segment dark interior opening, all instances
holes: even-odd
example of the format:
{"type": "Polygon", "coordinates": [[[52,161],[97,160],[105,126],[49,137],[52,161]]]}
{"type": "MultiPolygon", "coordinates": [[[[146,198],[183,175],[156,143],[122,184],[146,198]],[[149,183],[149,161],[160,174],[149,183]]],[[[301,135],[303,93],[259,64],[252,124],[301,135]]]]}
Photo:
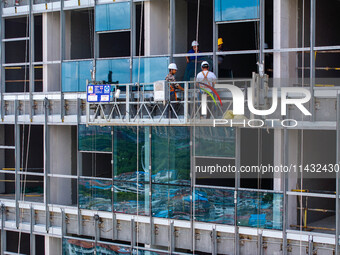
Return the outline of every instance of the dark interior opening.
{"type": "Polygon", "coordinates": [[[85,10],[87,11],[79,10],[72,10],[71,13],[71,59],[84,59],[93,58],[93,45],[94,37],[93,33],[94,29],[94,17],[93,10],[85,10]]]}
{"type": "Polygon", "coordinates": [[[111,33],[105,33],[99,34],[99,56],[100,58],[111,57],[125,57],[130,56],[130,32],[113,32],[111,33]]]}
{"type": "Polygon", "coordinates": [[[112,166],[111,162],[112,158],[112,154],[110,153],[82,153],[82,175],[85,176],[97,177],[106,178],[112,178],[112,166]]]}
{"type": "Polygon", "coordinates": [[[20,243],[20,254],[28,254],[28,251],[30,251],[30,234],[25,233],[21,232],[21,233],[18,232],[6,231],[7,236],[6,241],[6,250],[9,252],[18,253],[18,246],[19,238],[19,234],[21,234],[20,243]]]}
{"type": "Polygon", "coordinates": [[[5,37],[6,39],[13,38],[28,37],[28,30],[29,32],[27,25],[28,17],[22,17],[20,18],[6,18],[5,21],[5,37]]]}
{"type": "MultiPolygon", "coordinates": [[[[199,48],[200,52],[211,52],[213,49],[213,7],[213,0],[200,0],[201,6],[200,5],[199,23],[198,36],[199,48]]],[[[188,24],[187,35],[187,50],[191,49],[191,45],[192,41],[196,40],[197,22],[197,16],[198,2],[195,0],[187,0],[187,20],[188,24]]],[[[178,37],[177,40],[181,40],[178,37]]]]}
{"type": "Polygon", "coordinates": [[[32,125],[29,129],[29,125],[24,125],[26,126],[21,126],[20,136],[21,136],[21,149],[22,147],[21,153],[23,154],[21,158],[22,158],[21,166],[25,168],[27,163],[27,172],[36,172],[43,173],[44,146],[43,141],[43,125],[32,125]],[[23,133],[25,137],[22,137],[23,133]],[[28,154],[26,153],[28,149],[28,154]],[[28,160],[26,159],[28,155],[28,160]]]}
{"type": "Polygon", "coordinates": [[[135,29],[136,33],[135,36],[136,38],[135,53],[136,56],[140,56],[138,55],[144,56],[144,29],[145,25],[143,20],[142,23],[142,33],[140,33],[141,25],[141,4],[136,4],[136,25],[135,29]]]}
{"type": "MultiPolygon", "coordinates": [[[[42,33],[42,15],[35,15],[34,18],[34,59],[35,62],[39,62],[42,61],[42,57],[43,45],[42,40],[43,42],[42,33]]],[[[35,70],[36,72],[36,69],[35,70]]]]}
{"type": "MultiPolygon", "coordinates": [[[[241,166],[257,166],[261,164],[264,165],[273,165],[274,161],[274,135],[273,130],[270,130],[268,134],[267,130],[260,129],[245,128],[241,130],[241,166]]],[[[258,173],[241,173],[240,187],[245,188],[273,190],[273,174],[271,173],[260,175],[258,179],[258,173]]]]}

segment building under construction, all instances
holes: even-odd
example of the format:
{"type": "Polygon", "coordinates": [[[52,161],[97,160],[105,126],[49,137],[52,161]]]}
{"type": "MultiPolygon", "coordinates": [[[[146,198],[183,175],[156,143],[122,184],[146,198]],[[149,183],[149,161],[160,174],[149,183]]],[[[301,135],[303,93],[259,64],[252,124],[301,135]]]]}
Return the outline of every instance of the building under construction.
{"type": "Polygon", "coordinates": [[[340,32],[340,1],[334,0],[93,0],[2,0],[1,5],[0,38],[0,154],[1,254],[285,254],[327,255],[340,254],[339,240],[340,220],[339,192],[340,126],[340,32]],[[211,93],[196,82],[195,77],[205,60],[218,78],[211,93]],[[311,115],[305,115],[298,106],[281,104],[300,96],[293,93],[283,94],[284,88],[305,89],[312,97],[302,105],[311,115]],[[164,82],[170,63],[177,63],[176,80],[183,90],[177,92],[177,102],[169,98],[171,84],[164,82]],[[238,90],[246,108],[243,114],[237,114],[230,85],[238,90]],[[277,96],[279,103],[278,110],[268,115],[256,115],[247,107],[252,103],[257,110],[269,110],[277,96]],[[255,166],[290,167],[290,171],[242,172],[255,166]],[[199,42],[199,51],[190,51],[193,41],[199,42]],[[237,171],[211,172],[224,166],[237,171]]]}

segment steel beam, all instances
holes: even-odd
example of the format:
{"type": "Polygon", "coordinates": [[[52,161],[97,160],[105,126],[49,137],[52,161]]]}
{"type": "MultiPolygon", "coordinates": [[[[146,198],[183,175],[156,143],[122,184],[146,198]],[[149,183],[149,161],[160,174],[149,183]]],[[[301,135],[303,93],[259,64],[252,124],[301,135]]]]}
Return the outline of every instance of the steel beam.
{"type": "MultiPolygon", "coordinates": [[[[282,253],[283,255],[287,255],[288,252],[287,247],[287,237],[288,217],[288,198],[287,194],[288,186],[288,174],[285,172],[283,172],[282,177],[283,177],[282,181],[283,185],[283,218],[282,235],[283,239],[282,248],[282,253]]],[[[288,130],[284,128],[283,133],[284,131],[283,137],[284,141],[283,142],[284,149],[283,156],[283,161],[284,165],[288,165],[289,160],[288,157],[289,153],[288,142],[288,130]]]]}
{"type": "Polygon", "coordinates": [[[36,254],[36,238],[34,233],[35,217],[35,210],[33,208],[32,203],[30,206],[30,254],[36,254]]]}
{"type": "Polygon", "coordinates": [[[242,140],[241,133],[241,129],[239,128],[235,128],[235,141],[236,145],[235,150],[235,164],[236,168],[235,177],[235,181],[234,202],[234,235],[235,233],[234,240],[234,254],[237,255],[239,254],[239,229],[237,225],[238,197],[238,190],[240,187],[240,176],[241,156],[241,138],[242,140]]]}
{"type": "Polygon", "coordinates": [[[15,211],[16,218],[15,216],[16,226],[17,230],[19,227],[19,215],[20,217],[19,205],[18,200],[19,202],[21,190],[20,185],[20,180],[21,176],[19,175],[20,167],[21,152],[20,139],[20,126],[18,123],[19,108],[19,104],[18,100],[15,100],[14,104],[15,114],[15,126],[14,124],[15,132],[15,202],[16,206],[15,211]]]}
{"type": "MultiPolygon", "coordinates": [[[[338,255],[340,254],[339,242],[340,226],[340,203],[339,199],[340,191],[340,176],[339,171],[336,171],[336,219],[336,223],[335,244],[335,254],[338,255]]],[[[337,108],[336,129],[336,164],[340,164],[340,94],[337,94],[337,108]]]]}
{"type": "MultiPolygon", "coordinates": [[[[34,109],[33,93],[35,89],[34,78],[34,69],[33,64],[35,60],[34,57],[35,53],[34,46],[34,25],[33,4],[33,0],[29,0],[29,20],[28,18],[29,24],[29,41],[28,39],[29,47],[29,55],[28,53],[29,61],[29,85],[30,105],[30,113],[29,111],[31,123],[33,121],[34,109]]],[[[26,81],[25,83],[24,81],[24,87],[25,85],[26,81]]],[[[27,59],[24,60],[27,61],[27,59]]],[[[26,91],[26,89],[23,90],[26,91]]]]}
{"type": "Polygon", "coordinates": [[[49,175],[48,177],[50,166],[50,149],[49,128],[48,124],[49,106],[49,100],[45,97],[44,104],[44,116],[45,114],[44,123],[44,159],[44,196],[45,216],[45,220],[46,232],[49,232],[50,221],[49,204],[50,198],[50,194],[49,175]]]}
{"type": "Polygon", "coordinates": [[[213,226],[213,228],[211,234],[211,243],[212,249],[211,254],[213,255],[217,255],[217,237],[216,226],[213,226]]]}
{"type": "Polygon", "coordinates": [[[315,101],[314,96],[315,76],[315,48],[314,50],[315,44],[315,39],[316,27],[315,23],[316,17],[316,0],[310,0],[310,88],[311,98],[310,103],[311,121],[315,121],[315,101]]]}
{"type": "Polygon", "coordinates": [[[1,248],[0,246],[1,251],[1,255],[4,255],[6,250],[6,238],[7,234],[5,228],[5,219],[6,215],[5,211],[6,209],[4,204],[1,204],[1,248]]]}
{"type": "Polygon", "coordinates": [[[3,7],[4,3],[2,0],[0,3],[0,49],[0,113],[1,121],[5,120],[4,119],[5,112],[4,111],[4,107],[3,94],[5,91],[5,72],[3,66],[5,58],[4,59],[5,51],[5,43],[2,42],[5,36],[5,29],[4,20],[2,17],[3,7]]]}
{"type": "Polygon", "coordinates": [[[175,0],[170,0],[170,17],[169,24],[170,22],[169,37],[169,52],[168,52],[170,56],[170,63],[174,62],[173,61],[173,56],[175,49],[174,51],[175,33],[176,22],[175,13],[176,13],[175,9],[176,3],[175,5],[175,0]]]}

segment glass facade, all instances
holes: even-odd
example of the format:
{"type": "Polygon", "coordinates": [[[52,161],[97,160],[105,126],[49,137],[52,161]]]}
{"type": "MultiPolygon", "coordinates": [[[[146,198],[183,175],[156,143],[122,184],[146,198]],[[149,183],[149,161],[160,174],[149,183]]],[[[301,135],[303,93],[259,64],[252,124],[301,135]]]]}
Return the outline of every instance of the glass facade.
{"type": "Polygon", "coordinates": [[[190,184],[190,128],[186,127],[152,127],[152,181],[155,183],[180,184],[190,184]]]}
{"type": "Polygon", "coordinates": [[[164,218],[168,218],[182,220],[190,220],[191,197],[190,186],[163,185],[161,184],[152,184],[152,216],[157,217],[164,218]]]}
{"type": "Polygon", "coordinates": [[[139,182],[149,181],[149,127],[138,127],[118,126],[114,126],[113,129],[113,152],[114,178],[115,180],[124,181],[136,182],[138,177],[139,182]],[[138,152],[138,159],[137,156],[137,150],[138,152]]]}
{"type": "Polygon", "coordinates": [[[112,151],[112,142],[111,127],[107,127],[91,126],[86,127],[86,125],[79,125],[78,130],[78,150],[81,151],[95,151],[108,152],[112,151]]]}
{"type": "Polygon", "coordinates": [[[133,82],[146,83],[150,83],[154,82],[158,80],[164,80],[168,73],[169,57],[151,57],[149,58],[134,58],[133,65],[133,82]]]}
{"type": "Polygon", "coordinates": [[[255,19],[259,18],[259,0],[216,0],[215,3],[215,20],[216,22],[227,21],[233,21],[242,20],[255,19]]]}
{"type": "Polygon", "coordinates": [[[130,60],[128,59],[111,59],[109,60],[97,60],[96,65],[97,65],[96,74],[96,80],[101,81],[108,81],[109,79],[109,75],[112,74],[112,81],[114,82],[118,81],[120,84],[129,83],[130,83],[130,60]]]}
{"type": "Polygon", "coordinates": [[[210,188],[200,188],[195,188],[195,194],[194,198],[195,202],[195,219],[198,221],[225,224],[233,225],[235,216],[234,194],[233,190],[218,189],[210,188]]]}
{"type": "Polygon", "coordinates": [[[80,179],[78,187],[79,197],[79,207],[82,209],[96,210],[105,211],[112,211],[112,181],[108,180],[100,180],[80,179]]]}
{"type": "Polygon", "coordinates": [[[214,157],[235,157],[235,129],[226,127],[210,127],[196,126],[195,129],[195,156],[214,157]]]}
{"type": "Polygon", "coordinates": [[[105,4],[101,5],[97,5],[95,10],[96,14],[96,26],[95,28],[97,32],[104,31],[110,31],[119,30],[130,29],[130,2],[117,2],[119,3],[105,4]]]}
{"type": "Polygon", "coordinates": [[[238,207],[237,224],[240,226],[254,227],[258,228],[275,229],[282,230],[282,222],[283,200],[283,194],[260,192],[262,191],[239,191],[238,196],[238,207]]]}
{"type": "Polygon", "coordinates": [[[78,187],[80,208],[136,215],[150,215],[154,217],[184,220],[190,220],[192,206],[195,213],[195,221],[234,225],[236,218],[238,226],[256,227],[270,229],[282,229],[282,211],[283,195],[278,193],[256,192],[245,190],[238,191],[237,215],[235,215],[234,193],[233,189],[205,187],[195,187],[192,194],[190,183],[191,149],[190,143],[193,131],[195,131],[195,145],[197,157],[214,157],[231,158],[235,157],[235,132],[234,128],[216,127],[198,127],[162,126],[143,127],[129,126],[116,126],[112,127],[113,136],[110,128],[104,128],[79,125],[79,150],[92,151],[113,151],[113,179],[80,179],[78,187]],[[152,172],[150,177],[150,168],[152,172]]]}
{"type": "Polygon", "coordinates": [[[62,92],[86,92],[86,80],[91,80],[91,71],[93,68],[93,62],[91,61],[73,61],[71,62],[63,62],[62,65],[62,92]]]}

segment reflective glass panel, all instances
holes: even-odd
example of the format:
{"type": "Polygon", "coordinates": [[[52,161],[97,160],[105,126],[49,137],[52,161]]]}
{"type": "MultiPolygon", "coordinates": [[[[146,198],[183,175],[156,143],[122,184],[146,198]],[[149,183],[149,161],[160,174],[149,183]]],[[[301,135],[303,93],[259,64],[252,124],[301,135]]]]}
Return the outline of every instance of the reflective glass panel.
{"type": "Polygon", "coordinates": [[[114,179],[122,181],[137,181],[137,174],[138,176],[138,181],[141,182],[145,181],[149,181],[149,157],[150,159],[149,150],[149,127],[121,126],[114,126],[113,129],[113,153],[114,175],[114,179]],[[138,151],[138,159],[137,156],[137,149],[138,151]]]}
{"type": "Polygon", "coordinates": [[[238,196],[237,225],[242,226],[253,227],[271,229],[282,229],[282,224],[283,198],[283,194],[273,193],[260,192],[246,191],[239,191],[238,196]]]}
{"type": "Polygon", "coordinates": [[[112,211],[112,181],[101,180],[79,179],[79,205],[81,209],[97,210],[104,211],[112,211]]]}
{"type": "Polygon", "coordinates": [[[73,61],[71,62],[63,62],[62,65],[62,91],[65,92],[85,92],[86,90],[86,80],[91,80],[91,74],[90,70],[94,67],[92,61],[73,61]]]}
{"type": "Polygon", "coordinates": [[[106,4],[100,5],[96,5],[96,16],[95,14],[96,20],[96,31],[110,31],[117,30],[130,29],[130,2],[122,2],[118,3],[106,4]]]}
{"type": "Polygon", "coordinates": [[[152,181],[156,183],[185,184],[190,185],[190,127],[182,127],[154,126],[152,129],[152,181]]]}
{"type": "Polygon", "coordinates": [[[133,82],[138,82],[138,76],[139,78],[139,82],[142,83],[151,83],[160,80],[164,80],[168,73],[169,58],[167,57],[153,57],[151,58],[134,58],[133,63],[133,82]]]}
{"type": "Polygon", "coordinates": [[[69,239],[64,238],[63,241],[63,255],[72,255],[76,254],[80,255],[87,254],[94,254],[95,252],[95,246],[94,242],[89,241],[85,241],[76,239],[69,239]]]}
{"type": "Polygon", "coordinates": [[[134,214],[143,215],[149,215],[149,198],[150,186],[149,184],[145,184],[134,182],[114,182],[114,189],[113,187],[114,192],[113,196],[114,206],[114,211],[120,213],[130,214],[134,214]]]}
{"type": "Polygon", "coordinates": [[[113,82],[117,82],[121,84],[125,84],[130,82],[130,60],[128,59],[113,59],[109,60],[97,60],[96,63],[97,66],[96,71],[96,79],[99,81],[104,81],[108,82],[109,78],[110,72],[112,72],[112,80],[113,82]]]}
{"type": "Polygon", "coordinates": [[[197,221],[208,222],[233,225],[234,223],[235,210],[234,203],[234,191],[232,190],[217,189],[207,188],[195,188],[195,216],[197,221]]]}
{"type": "Polygon", "coordinates": [[[215,20],[216,22],[223,21],[231,21],[240,20],[255,19],[259,18],[259,0],[216,0],[215,3],[215,20]]]}
{"type": "Polygon", "coordinates": [[[214,157],[235,157],[235,129],[226,127],[212,127],[196,126],[195,129],[195,156],[214,157]]]}
{"type": "Polygon", "coordinates": [[[91,126],[86,127],[86,125],[79,125],[78,144],[79,150],[82,151],[99,151],[108,152],[112,151],[112,142],[111,127],[107,127],[91,126]]]}
{"type": "Polygon", "coordinates": [[[165,218],[177,219],[182,220],[190,220],[190,187],[169,185],[153,184],[152,187],[152,216],[156,217],[165,218]]]}

